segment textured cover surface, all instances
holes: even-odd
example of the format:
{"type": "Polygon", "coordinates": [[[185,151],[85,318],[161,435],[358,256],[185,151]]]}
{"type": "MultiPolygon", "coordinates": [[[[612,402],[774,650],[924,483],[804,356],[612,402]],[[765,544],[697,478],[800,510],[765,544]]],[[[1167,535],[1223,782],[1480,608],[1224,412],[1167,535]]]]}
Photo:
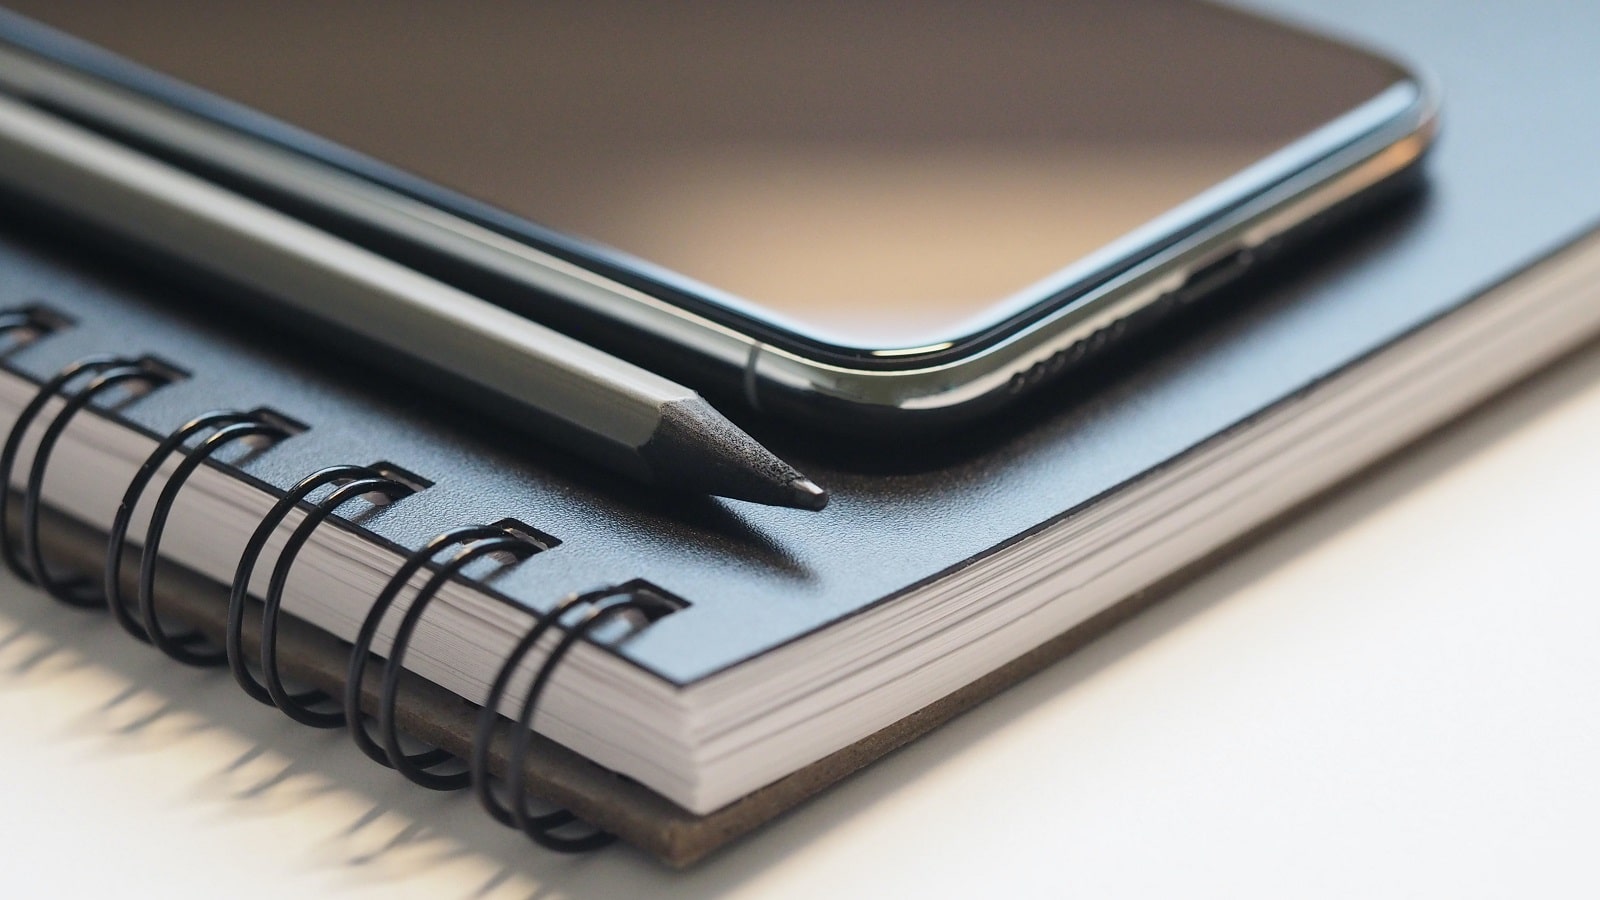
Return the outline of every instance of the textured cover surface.
{"type": "MultiPolygon", "coordinates": [[[[490,423],[464,419],[442,403],[349,364],[336,344],[305,345],[238,316],[238,298],[225,287],[185,285],[108,254],[80,235],[43,231],[30,213],[7,214],[0,256],[0,307],[44,301],[79,324],[12,356],[9,364],[37,378],[89,352],[149,353],[181,365],[194,377],[129,406],[123,414],[136,425],[164,434],[199,410],[270,406],[312,427],[251,461],[249,474],[279,488],[325,464],[389,460],[436,483],[362,522],[377,538],[413,547],[448,525],[516,517],[564,542],[498,578],[494,588],[508,600],[543,608],[574,590],[643,577],[693,604],[650,628],[620,652],[665,680],[687,683],[871,605],[1085,504],[1426,323],[1585,231],[1600,214],[1600,170],[1590,157],[1600,131],[1600,99],[1592,93],[1592,43],[1600,33],[1600,11],[1574,7],[1478,11],[1470,29],[1450,27],[1462,13],[1443,3],[1321,12],[1319,21],[1388,46],[1437,74],[1447,88],[1444,139],[1431,161],[1431,190],[1388,214],[1342,230],[1300,265],[1254,280],[1146,342],[1153,355],[1137,368],[1112,364],[995,424],[930,447],[822,446],[760,422],[740,422],[831,490],[835,502],[820,515],[652,493],[554,451],[505,440],[490,423]],[[1493,53],[1484,52],[1483,34],[1496,34],[1493,53]]],[[[1064,638],[947,702],[710,817],[698,821],[632,785],[574,794],[576,808],[675,862],[686,862],[1035,667],[1072,642],[1064,638]]]]}

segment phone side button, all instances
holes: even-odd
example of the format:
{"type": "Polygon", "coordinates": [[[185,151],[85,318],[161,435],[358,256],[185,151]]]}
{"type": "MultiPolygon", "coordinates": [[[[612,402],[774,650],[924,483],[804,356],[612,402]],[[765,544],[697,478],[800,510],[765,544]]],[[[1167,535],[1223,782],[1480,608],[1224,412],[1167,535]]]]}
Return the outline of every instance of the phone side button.
{"type": "Polygon", "coordinates": [[[1238,247],[1198,267],[1189,275],[1184,284],[1177,292],[1180,303],[1188,303],[1209,293],[1241,275],[1255,259],[1255,252],[1249,247],[1238,247]]]}

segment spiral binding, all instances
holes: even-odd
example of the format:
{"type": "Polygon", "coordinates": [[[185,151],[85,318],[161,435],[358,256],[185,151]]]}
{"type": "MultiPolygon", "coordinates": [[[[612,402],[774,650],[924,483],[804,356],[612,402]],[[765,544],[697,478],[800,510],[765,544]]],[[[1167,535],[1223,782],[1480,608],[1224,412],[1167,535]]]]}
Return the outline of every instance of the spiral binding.
{"type": "MultiPolygon", "coordinates": [[[[56,445],[77,413],[121,386],[154,390],[181,377],[146,358],[99,355],[76,360],[45,381],[17,416],[0,450],[0,537],[0,559],[14,574],[71,607],[105,608],[127,633],[176,660],[194,666],[227,666],[245,694],[313,728],[347,728],[356,746],[368,757],[435,791],[473,787],[481,805],[499,822],[518,829],[539,845],[561,852],[591,851],[615,839],[601,829],[570,837],[555,832],[578,821],[567,809],[535,814],[528,807],[527,770],[538,703],[565,655],[586,635],[630,612],[651,620],[677,608],[662,597],[615,587],[574,595],[539,614],[499,670],[477,720],[469,756],[462,771],[436,771],[455,757],[441,748],[408,753],[401,747],[397,710],[407,648],[426,611],[443,586],[476,560],[503,553],[513,565],[546,548],[540,541],[504,523],[448,528],[409,554],[377,595],[350,651],[343,697],[336,699],[319,690],[291,691],[284,682],[277,652],[284,590],[299,553],[319,526],[356,498],[378,496],[397,502],[419,488],[368,466],[336,465],[313,472],[296,482],[261,518],[240,555],[230,590],[223,646],[214,648],[199,630],[169,631],[156,610],[155,587],[161,540],[174,505],[191,475],[226,447],[247,440],[278,443],[294,433],[260,411],[216,410],[194,417],[161,440],[132,476],[117,507],[107,540],[104,569],[98,579],[56,576],[44,560],[38,532],[45,475],[56,445]],[[526,687],[512,734],[505,777],[498,793],[490,767],[490,746],[505,721],[498,711],[529,654],[551,632],[562,633],[526,687]],[[266,545],[293,509],[308,507],[277,555],[262,605],[255,676],[242,639],[251,579],[266,545]],[[362,705],[362,688],[379,628],[406,586],[425,569],[430,573],[403,614],[382,667],[374,738],[362,705]],[[145,530],[133,604],[124,597],[122,579],[129,529],[138,505],[160,468],[176,455],[182,456],[158,494],[145,530]],[[13,473],[24,439],[50,401],[64,397],[36,445],[22,494],[21,526],[16,539],[5,525],[13,473]],[[442,564],[437,558],[452,547],[456,551],[442,564]],[[319,501],[311,497],[331,487],[319,501]]],[[[32,314],[0,311],[0,334],[40,324],[32,314]]]]}
{"type": "MultiPolygon", "coordinates": [[[[311,474],[297,482],[263,517],[242,551],[231,586],[225,636],[225,651],[228,664],[235,680],[247,695],[266,705],[277,705],[273,695],[249,670],[243,646],[243,627],[248,588],[257,562],[268,540],[288,513],[319,488],[336,482],[375,476],[374,472],[366,466],[342,465],[327,468],[311,474]]],[[[323,699],[326,695],[318,691],[309,691],[291,696],[296,703],[307,703],[323,699]]]]}
{"type": "Polygon", "coordinates": [[[497,821],[520,830],[539,845],[555,851],[573,853],[597,849],[613,841],[615,836],[597,829],[577,838],[557,835],[556,830],[575,821],[576,816],[563,809],[535,816],[526,805],[526,759],[532,745],[532,726],[538,702],[561,660],[577,641],[592,630],[628,612],[637,612],[651,620],[674,609],[665,599],[649,594],[626,594],[610,588],[569,597],[540,618],[513,649],[499,671],[484,702],[475,731],[469,771],[479,804],[497,821]],[[495,797],[489,763],[490,748],[500,717],[498,711],[516,672],[537,643],[571,611],[588,606],[583,618],[568,630],[544,660],[525,695],[513,730],[504,791],[512,800],[508,806],[495,797]]]}
{"type": "MultiPolygon", "coordinates": [[[[202,415],[179,427],[160,443],[135,473],[115,513],[107,542],[107,557],[103,586],[105,601],[115,620],[132,636],[145,643],[152,642],[145,628],[128,610],[121,596],[120,574],[126,537],[133,513],[145,489],[161,465],[188,439],[208,429],[225,427],[253,420],[254,414],[234,411],[215,411],[202,415]]],[[[192,633],[173,639],[180,644],[194,643],[199,636],[192,633]]]]}
{"type": "Polygon", "coordinates": [[[192,665],[206,667],[220,665],[226,662],[225,651],[196,651],[188,648],[197,641],[190,635],[172,637],[166,633],[156,613],[154,583],[160,545],[170,513],[182,488],[198,467],[224,447],[236,441],[257,437],[281,439],[289,435],[280,427],[260,421],[239,421],[221,427],[189,452],[167,480],[152,510],[142,547],[137,586],[137,604],[140,625],[149,642],[174,660],[192,665]]]}
{"type": "MultiPolygon", "coordinates": [[[[302,696],[291,694],[283,685],[277,658],[277,634],[283,594],[289,572],[300,550],[318,525],[345,503],[369,493],[379,493],[394,500],[413,492],[409,486],[382,476],[354,479],[337,487],[307,515],[291,534],[272,573],[263,607],[261,632],[259,637],[260,659],[264,685],[275,704],[292,719],[313,727],[336,728],[345,725],[343,708],[326,711],[313,710],[302,696]]],[[[317,691],[313,699],[332,699],[317,691]]]]}
{"type": "Polygon", "coordinates": [[[353,742],[371,759],[398,772],[415,783],[434,790],[453,790],[468,786],[469,773],[435,773],[426,770],[452,757],[441,749],[408,754],[401,750],[395,718],[399,677],[407,646],[421,616],[444,582],[477,557],[498,551],[513,553],[519,561],[532,553],[532,545],[499,525],[462,526],[443,532],[409,555],[384,587],[365,618],[351,651],[345,686],[344,709],[353,742]],[[435,573],[415,595],[391,645],[390,654],[385,663],[378,717],[382,741],[381,745],[368,733],[361,710],[362,687],[374,640],[381,622],[406,584],[440,551],[457,545],[468,545],[444,568],[435,573]]]}
{"type": "Polygon", "coordinates": [[[0,528],[0,557],[16,576],[43,589],[57,601],[76,607],[93,608],[101,605],[104,599],[85,592],[92,584],[87,578],[64,582],[52,575],[45,564],[37,535],[44,474],[54,447],[72,418],[95,398],[123,384],[142,382],[149,389],[169,382],[172,376],[150,367],[145,360],[113,356],[95,356],[69,364],[41,386],[13,424],[0,455],[0,484],[7,488],[0,492],[0,523],[7,523],[9,491],[22,439],[49,401],[59,395],[72,383],[87,376],[93,376],[81,390],[70,396],[48,425],[36,448],[23,494],[23,513],[19,539],[23,550],[19,557],[7,528],[0,528]]]}

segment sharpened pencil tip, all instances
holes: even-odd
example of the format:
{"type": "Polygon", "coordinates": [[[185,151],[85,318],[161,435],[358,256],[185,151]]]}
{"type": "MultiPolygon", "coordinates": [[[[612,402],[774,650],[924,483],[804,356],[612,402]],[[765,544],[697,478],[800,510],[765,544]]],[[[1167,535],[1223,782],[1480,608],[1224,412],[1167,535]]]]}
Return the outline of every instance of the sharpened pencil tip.
{"type": "Polygon", "coordinates": [[[641,460],[650,467],[651,481],[673,490],[704,493],[763,504],[815,511],[823,508],[828,500],[827,492],[733,424],[702,399],[696,396],[663,403],[655,431],[638,450],[641,460]]]}
{"type": "Polygon", "coordinates": [[[808,478],[802,477],[792,480],[789,485],[794,507],[814,511],[819,511],[825,508],[828,503],[829,497],[826,491],[808,478]]]}

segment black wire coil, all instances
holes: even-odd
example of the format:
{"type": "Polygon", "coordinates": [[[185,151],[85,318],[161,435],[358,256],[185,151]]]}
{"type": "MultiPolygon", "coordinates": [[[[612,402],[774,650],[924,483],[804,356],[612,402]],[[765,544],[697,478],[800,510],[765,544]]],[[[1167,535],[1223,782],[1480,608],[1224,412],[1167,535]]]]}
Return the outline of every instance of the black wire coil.
{"type": "Polygon", "coordinates": [[[197,418],[178,429],[152,453],[130,483],[107,545],[106,601],[120,622],[128,618],[116,585],[120,573],[121,547],[126,535],[125,513],[130,516],[146,484],[159,466],[187,437],[213,426],[217,429],[184,457],[163,486],[151,514],[142,547],[137,586],[137,630],[129,630],[175,660],[191,665],[205,667],[224,665],[227,654],[219,649],[192,649],[203,642],[195,631],[178,636],[168,635],[156,614],[154,585],[161,541],[171,512],[179,494],[191,475],[208,459],[233,442],[250,438],[284,439],[289,433],[277,426],[240,413],[215,413],[197,418]]]}
{"type": "Polygon", "coordinates": [[[172,377],[138,359],[115,356],[89,356],[66,366],[42,384],[12,424],[0,453],[0,544],[0,559],[17,577],[44,590],[51,597],[67,605],[83,608],[99,608],[106,599],[93,591],[93,581],[85,577],[66,581],[52,574],[44,560],[38,534],[44,478],[54,448],[75,415],[98,397],[123,384],[141,384],[149,390],[169,382],[172,377]],[[10,487],[23,439],[47,404],[74,383],[89,378],[83,388],[68,396],[63,406],[49,422],[36,447],[22,496],[22,518],[19,541],[13,542],[8,525],[10,487]]]}
{"type": "Polygon", "coordinates": [[[413,492],[412,488],[363,466],[343,465],[322,469],[300,480],[265,515],[250,538],[238,564],[231,589],[225,647],[228,664],[235,678],[246,693],[264,704],[276,706],[295,721],[317,728],[336,728],[345,725],[343,710],[314,709],[312,705],[332,699],[319,689],[293,693],[284,685],[276,652],[283,595],[290,571],[299,553],[317,527],[345,503],[366,494],[378,493],[394,500],[413,492]],[[260,680],[251,673],[243,651],[243,624],[249,585],[257,561],[268,540],[289,513],[322,486],[339,485],[305,515],[280,551],[263,603],[259,649],[260,680]]]}
{"type": "Polygon", "coordinates": [[[564,809],[538,815],[528,809],[526,786],[527,756],[532,746],[533,724],[539,700],[563,658],[579,640],[598,627],[632,611],[650,620],[671,612],[675,608],[663,598],[650,594],[620,592],[613,587],[569,597],[541,616],[507,656],[483,703],[473,740],[469,770],[477,799],[490,816],[503,824],[517,828],[542,847],[564,853],[586,852],[610,844],[616,837],[599,829],[576,837],[557,834],[557,830],[576,821],[575,815],[564,809]],[[549,631],[559,627],[565,631],[536,673],[519,708],[506,765],[505,792],[511,803],[507,804],[496,798],[490,766],[490,748],[501,717],[498,711],[522,662],[549,631]],[[569,613],[586,607],[578,621],[569,627],[559,624],[569,613]]]}
{"type": "MultiPolygon", "coordinates": [[[[397,501],[416,489],[366,466],[338,465],[315,471],[292,486],[261,519],[239,557],[230,592],[223,646],[213,648],[199,631],[169,632],[157,614],[155,586],[162,536],[178,496],[194,471],[226,447],[241,440],[282,441],[292,433],[258,413],[219,409],[190,419],[159,442],[130,480],[112,521],[100,578],[56,576],[44,560],[38,531],[45,477],[55,447],[77,413],[118,387],[136,385],[148,391],[173,381],[173,376],[143,359],[106,355],[78,359],[44,381],[13,423],[0,450],[0,485],[9,488],[24,439],[52,398],[66,398],[37,442],[22,493],[21,527],[15,539],[7,525],[9,489],[0,489],[0,561],[22,580],[37,585],[58,601],[81,608],[106,608],[126,632],[180,662],[197,666],[227,665],[246,694],[313,728],[346,727],[362,753],[418,784],[438,791],[473,787],[479,802],[495,820],[520,830],[541,847],[568,853],[598,849],[616,838],[600,829],[573,837],[556,833],[579,820],[568,810],[533,813],[527,800],[527,764],[539,702],[566,653],[594,630],[631,612],[650,620],[675,608],[662,598],[610,588],[572,596],[541,614],[500,667],[481,709],[463,772],[434,771],[455,757],[441,748],[408,753],[402,749],[397,711],[405,655],[417,627],[441,588],[475,560],[507,553],[514,564],[545,548],[535,540],[504,525],[471,525],[446,530],[409,554],[374,600],[349,655],[344,693],[336,709],[325,705],[334,700],[321,690],[290,692],[283,680],[276,652],[284,591],[298,553],[325,520],[357,497],[376,494],[397,501]],[[269,540],[294,508],[310,506],[279,552],[262,606],[257,679],[243,650],[243,627],[252,575],[269,540]],[[490,748],[503,719],[499,712],[522,665],[543,638],[560,633],[527,687],[512,730],[501,801],[490,769],[490,748]],[[431,571],[401,618],[383,666],[374,737],[362,712],[362,685],[380,626],[405,587],[424,569],[431,571]],[[158,493],[142,542],[135,600],[129,605],[121,584],[129,528],[140,500],[162,466],[179,453],[183,456],[158,493]],[[460,548],[441,564],[434,558],[449,548],[460,548]],[[309,497],[329,485],[333,488],[318,502],[309,497]],[[210,431],[192,450],[184,445],[210,431]]],[[[31,315],[0,313],[0,333],[34,325],[31,315]]]]}
{"type": "Polygon", "coordinates": [[[383,588],[365,618],[350,653],[344,696],[345,716],[353,741],[368,757],[424,787],[436,790],[455,790],[469,786],[470,772],[439,773],[426,770],[451,758],[444,750],[431,750],[409,755],[401,749],[395,712],[404,657],[417,624],[443,584],[477,558],[498,552],[510,553],[520,561],[539,549],[535,544],[498,525],[462,526],[443,532],[409,555],[383,588]],[[362,688],[374,641],[382,621],[405,586],[438,553],[453,546],[463,547],[448,563],[433,573],[413,598],[397,630],[384,664],[378,719],[381,743],[369,734],[361,709],[362,688]]]}
{"type": "MultiPolygon", "coordinates": [[[[160,443],[134,474],[114,515],[108,538],[103,589],[107,606],[118,624],[133,637],[145,643],[152,643],[147,631],[128,609],[121,595],[121,577],[122,559],[132,515],[144,491],[162,464],[190,438],[207,429],[224,427],[253,420],[251,414],[233,411],[216,411],[199,416],[178,428],[160,443]]],[[[185,644],[195,642],[191,634],[174,639],[185,644]]]]}

